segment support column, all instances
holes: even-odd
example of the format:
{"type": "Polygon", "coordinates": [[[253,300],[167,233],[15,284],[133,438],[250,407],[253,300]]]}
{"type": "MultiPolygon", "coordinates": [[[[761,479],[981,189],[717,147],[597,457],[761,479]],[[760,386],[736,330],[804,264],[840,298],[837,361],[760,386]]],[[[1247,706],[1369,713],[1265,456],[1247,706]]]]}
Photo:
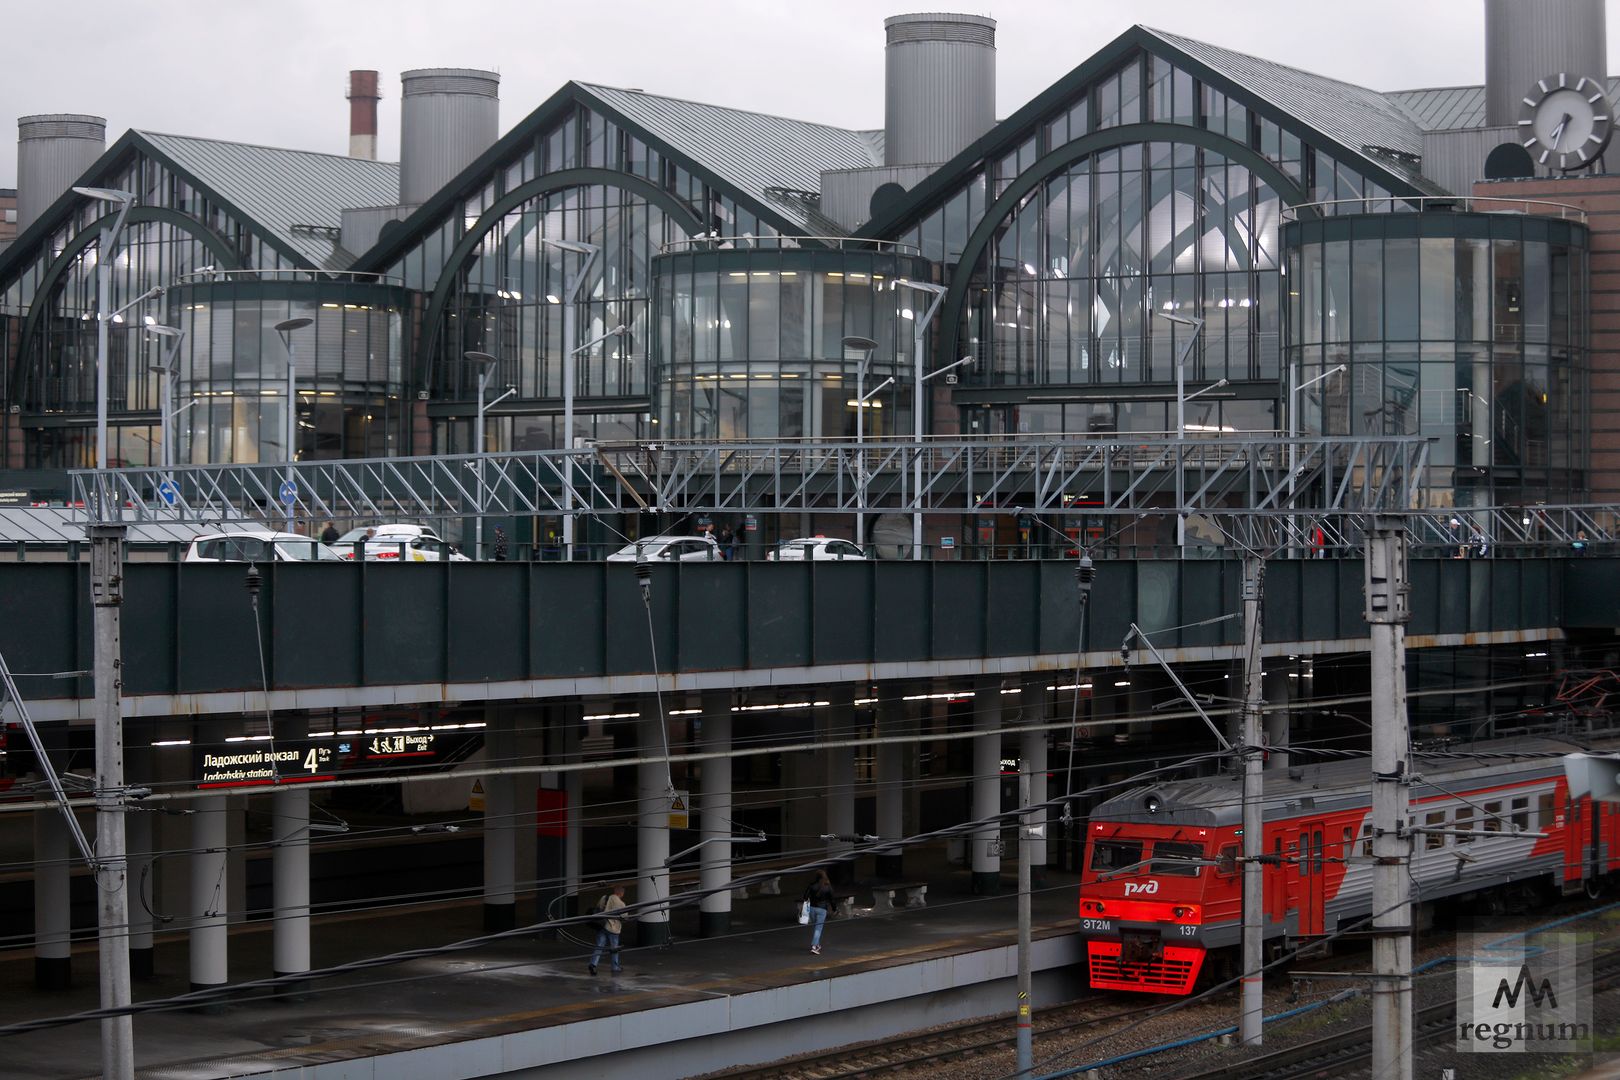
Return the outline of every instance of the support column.
{"type": "MultiPolygon", "coordinates": [[[[272,794],[271,816],[273,931],[273,972],[277,977],[307,972],[311,966],[310,923],[310,792],[296,783],[278,787],[272,794]]],[[[277,718],[275,728],[276,737],[290,741],[306,739],[309,728],[307,716],[296,714],[277,718]]]]}
{"type": "Polygon", "coordinates": [[[1261,857],[1264,851],[1261,731],[1263,669],[1261,652],[1262,630],[1261,615],[1265,564],[1259,554],[1245,554],[1243,589],[1244,650],[1243,707],[1240,717],[1241,740],[1233,745],[1242,746],[1242,902],[1240,1038],[1244,1046],[1258,1046],[1262,1044],[1264,903],[1261,857]]]}
{"type": "MultiPolygon", "coordinates": [[[[98,935],[98,976],[101,1008],[115,1011],[131,1004],[129,937],[128,873],[126,838],[122,695],[121,608],[123,597],[123,551],[125,526],[92,525],[87,530],[91,543],[90,591],[93,604],[93,656],[95,707],[95,793],[96,814],[95,871],[98,935]]],[[[127,1014],[110,1016],[100,1021],[102,1073],[109,1080],[134,1080],[133,1017],[127,1014]]],[[[105,314],[100,320],[100,387],[106,389],[107,323],[105,314]]],[[[105,468],[105,396],[101,414],[102,464],[105,468]]],[[[101,296],[109,296],[109,271],[102,267],[101,296]]]]}
{"type": "MultiPolygon", "coordinates": [[[[575,914],[582,882],[583,842],[583,812],[584,772],[577,770],[565,774],[564,785],[567,801],[567,820],[564,857],[565,888],[568,899],[568,914],[575,914]]],[[[577,762],[582,759],[581,740],[584,732],[583,703],[576,701],[565,705],[560,709],[565,721],[563,736],[563,751],[566,761],[577,762]]]]}
{"type": "MultiPolygon", "coordinates": [[[[640,702],[640,717],[637,722],[637,750],[639,755],[649,759],[638,767],[637,887],[635,899],[637,905],[667,901],[669,894],[669,873],[666,863],[669,853],[669,771],[663,757],[663,735],[657,703],[649,696],[640,702]]],[[[636,917],[638,946],[663,945],[670,941],[668,907],[655,906],[644,910],[636,917]]]]}
{"type": "MultiPolygon", "coordinates": [[[[511,777],[513,788],[513,814],[511,820],[513,839],[515,896],[536,897],[540,874],[538,856],[537,814],[540,779],[537,773],[525,773],[511,777]]],[[[514,732],[515,766],[533,766],[544,762],[544,706],[533,703],[514,717],[514,732]]],[[[518,912],[514,900],[514,916],[518,912]]]]}
{"type": "Polygon", "coordinates": [[[1041,805],[1049,798],[1048,773],[1048,755],[1051,733],[1041,727],[1048,722],[1047,675],[1036,675],[1023,678],[1019,704],[1026,728],[1021,734],[1021,771],[1029,776],[1029,795],[1031,804],[1037,807],[1026,815],[1025,824],[1042,835],[1038,838],[1033,835],[1024,844],[1031,857],[1033,881],[1036,887],[1043,887],[1049,850],[1044,828],[1049,818],[1048,810],[1041,805]]]}
{"type": "MultiPolygon", "coordinates": [[[[732,904],[732,848],[733,762],[729,757],[713,757],[702,762],[700,805],[701,840],[705,843],[700,850],[700,887],[704,894],[700,902],[700,933],[706,937],[727,934],[730,929],[732,904]]],[[[700,751],[709,754],[729,754],[732,744],[731,691],[723,689],[704,691],[701,696],[700,751]]]]}
{"type": "MultiPolygon", "coordinates": [[[[905,836],[903,816],[904,796],[904,768],[906,756],[914,750],[911,744],[885,744],[877,745],[875,756],[875,815],[876,833],[882,840],[895,840],[905,836]]],[[[877,730],[879,737],[901,736],[910,732],[906,703],[902,699],[911,687],[904,683],[891,683],[878,687],[877,730]]],[[[904,877],[902,848],[876,854],[876,873],[879,878],[900,879],[904,877]]]]}
{"type": "MultiPolygon", "coordinates": [[[[825,766],[826,834],[849,838],[855,834],[855,755],[853,745],[825,749],[825,766]]],[[[849,741],[855,734],[854,686],[845,684],[827,688],[829,707],[822,712],[820,738],[824,742],[849,741]]],[[[829,866],[830,879],[836,884],[853,883],[856,865],[852,859],[846,859],[829,866]]],[[[853,840],[831,840],[826,845],[829,856],[843,856],[854,848],[853,840]]]]}
{"type": "Polygon", "coordinates": [[[129,948],[131,974],[134,979],[151,979],[155,973],[153,934],[154,893],[153,888],[153,813],[133,809],[127,816],[126,829],[129,857],[130,925],[129,948]]]}
{"type": "Polygon", "coordinates": [[[1268,667],[1265,689],[1266,710],[1264,723],[1266,743],[1269,749],[1267,769],[1285,771],[1289,766],[1288,752],[1291,708],[1297,664],[1292,660],[1279,657],[1274,659],[1268,667]]]}
{"type": "Polygon", "coordinates": [[[190,989],[199,990],[224,985],[228,980],[228,853],[227,849],[228,801],[223,795],[196,799],[192,804],[190,909],[192,920],[189,937],[190,989]]]}
{"type": "Polygon", "coordinates": [[[1409,739],[1404,658],[1404,625],[1410,617],[1410,595],[1406,571],[1405,526],[1399,518],[1379,517],[1368,532],[1365,565],[1366,618],[1372,634],[1370,655],[1373,889],[1372,1075],[1393,1080],[1413,1080],[1412,948],[1412,913],[1409,870],[1411,837],[1405,825],[1409,799],[1409,739]]]}
{"type": "MultiPolygon", "coordinates": [[[[975,680],[974,723],[977,734],[973,740],[972,820],[981,820],[1001,812],[1001,701],[999,677],[981,677],[975,680]]],[[[996,895],[1000,892],[1001,834],[999,823],[974,830],[970,842],[973,893],[981,895],[996,895]]]]}
{"type": "MultiPolygon", "coordinates": [[[[514,791],[513,778],[508,775],[484,776],[483,878],[484,888],[483,926],[486,932],[498,932],[516,927],[515,900],[515,866],[514,791]]],[[[485,711],[485,741],[486,763],[493,768],[512,764],[516,755],[512,714],[491,708],[485,711]]]]}
{"type": "Polygon", "coordinates": [[[70,834],[66,821],[56,808],[33,811],[34,851],[34,882],[35,986],[43,990],[63,990],[71,987],[71,926],[70,881],[71,867],[70,834]]]}

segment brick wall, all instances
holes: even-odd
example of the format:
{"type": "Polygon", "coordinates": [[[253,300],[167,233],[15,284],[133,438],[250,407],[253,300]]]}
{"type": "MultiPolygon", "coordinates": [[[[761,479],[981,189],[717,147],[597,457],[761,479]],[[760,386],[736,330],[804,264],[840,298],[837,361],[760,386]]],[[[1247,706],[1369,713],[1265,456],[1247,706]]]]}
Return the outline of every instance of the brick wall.
{"type": "Polygon", "coordinates": [[[1592,246],[1589,269],[1590,301],[1589,411],[1591,428],[1589,488],[1592,502],[1620,503],[1620,175],[1582,176],[1571,178],[1475,183],[1473,193],[1476,198],[1540,199],[1574,206],[1586,211],[1592,246]]]}

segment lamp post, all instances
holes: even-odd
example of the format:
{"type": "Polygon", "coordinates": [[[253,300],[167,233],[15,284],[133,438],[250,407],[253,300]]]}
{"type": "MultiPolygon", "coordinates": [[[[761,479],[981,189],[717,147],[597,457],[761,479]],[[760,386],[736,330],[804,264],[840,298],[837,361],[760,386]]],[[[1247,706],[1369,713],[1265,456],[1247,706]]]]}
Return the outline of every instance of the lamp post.
{"type": "MultiPolygon", "coordinates": [[[[548,294],[547,301],[564,304],[563,346],[564,436],[565,449],[572,450],[575,379],[575,347],[573,343],[577,335],[577,304],[581,290],[601,249],[597,244],[548,238],[542,236],[539,243],[584,256],[571,278],[565,280],[565,294],[561,299],[548,294]]],[[[563,493],[564,500],[563,535],[566,560],[572,561],[574,548],[574,494],[572,459],[566,458],[568,474],[563,493]]]]}
{"type": "Polygon", "coordinates": [[[173,399],[177,374],[176,365],[179,350],[186,335],[185,330],[161,324],[148,325],[146,330],[168,341],[161,364],[148,366],[159,376],[160,384],[159,398],[161,451],[161,464],[165,470],[174,466],[174,451],[172,441],[171,420],[195,403],[194,401],[183,408],[175,408],[173,399]]]}
{"type": "Polygon", "coordinates": [[[109,330],[112,286],[111,273],[113,250],[135,198],[133,193],[116,189],[75,186],[72,191],[90,198],[118,204],[118,213],[113,225],[103,228],[97,255],[98,301],[98,326],[96,392],[97,410],[97,468],[107,469],[109,330]]]}
{"type": "Polygon", "coordinates": [[[947,291],[946,286],[903,278],[895,278],[890,281],[890,289],[904,288],[931,296],[928,306],[920,316],[913,313],[913,356],[915,371],[914,377],[913,408],[914,451],[912,500],[914,505],[912,558],[919,561],[922,557],[922,459],[923,427],[924,343],[927,329],[936,315],[947,291]]]}
{"type": "Polygon", "coordinates": [[[514,386],[507,386],[503,393],[492,401],[486,401],[487,389],[499,367],[499,359],[491,353],[475,351],[464,352],[465,358],[479,366],[477,415],[475,436],[476,444],[477,500],[475,522],[474,557],[482,559],[483,555],[483,532],[486,496],[485,481],[485,457],[487,452],[486,415],[488,408],[515,394],[518,389],[514,386]]]}
{"type": "MultiPolygon", "coordinates": [[[[1193,348],[1204,323],[1203,319],[1156,311],[1155,315],[1170,322],[1191,327],[1191,331],[1178,352],[1175,360],[1177,407],[1176,437],[1179,442],[1185,440],[1185,388],[1184,373],[1185,363],[1193,348]]],[[[1176,471],[1177,531],[1176,541],[1179,555],[1185,555],[1185,453],[1178,453],[1176,471]]]]}
{"type": "MultiPolygon", "coordinates": [[[[841,344],[847,353],[852,349],[862,354],[857,365],[856,413],[857,427],[857,510],[855,516],[855,544],[865,550],[864,511],[866,491],[866,466],[864,456],[864,419],[867,396],[863,386],[872,355],[878,344],[874,339],[856,335],[843,337],[841,344]]],[[[893,381],[892,376],[883,386],[893,381]]]]}
{"type": "Polygon", "coordinates": [[[292,497],[286,492],[282,496],[286,511],[286,531],[290,533],[293,529],[296,494],[293,466],[296,459],[295,445],[296,433],[296,422],[295,351],[291,335],[296,331],[313,325],[313,318],[299,317],[284,320],[275,324],[274,329],[282,340],[287,354],[287,368],[285,432],[284,439],[287,456],[286,483],[291,489],[292,497]]]}

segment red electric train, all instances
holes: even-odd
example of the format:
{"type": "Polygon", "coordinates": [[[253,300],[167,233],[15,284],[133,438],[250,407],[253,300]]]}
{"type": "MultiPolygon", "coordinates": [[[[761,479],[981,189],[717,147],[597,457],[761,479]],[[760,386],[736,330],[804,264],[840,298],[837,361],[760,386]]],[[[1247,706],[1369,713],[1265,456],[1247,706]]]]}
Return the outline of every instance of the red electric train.
{"type": "MultiPolygon", "coordinates": [[[[1231,774],[1133,787],[1094,808],[1089,818],[1078,912],[1092,988],[1188,995],[1212,954],[1235,963],[1241,917],[1241,777],[1231,774]]],[[[1415,903],[1480,900],[1491,911],[1526,904],[1545,896],[1597,890],[1604,877],[1620,870],[1619,806],[1570,799],[1559,756],[1576,748],[1552,739],[1520,739],[1458,746],[1456,752],[1492,752],[1490,759],[1412,756],[1417,777],[1409,792],[1415,903]]],[[[1264,904],[1268,955],[1275,947],[1302,945],[1372,913],[1369,765],[1361,759],[1266,772],[1264,790],[1264,904]]]]}

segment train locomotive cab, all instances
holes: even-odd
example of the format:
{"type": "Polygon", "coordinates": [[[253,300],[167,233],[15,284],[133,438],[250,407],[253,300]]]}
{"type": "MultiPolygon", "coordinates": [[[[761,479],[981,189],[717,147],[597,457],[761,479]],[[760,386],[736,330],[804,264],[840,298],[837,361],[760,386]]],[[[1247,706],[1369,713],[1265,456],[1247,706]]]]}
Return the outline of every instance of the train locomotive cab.
{"type": "Polygon", "coordinates": [[[1205,811],[1176,811],[1161,793],[1137,789],[1099,806],[1090,817],[1077,913],[1086,951],[1089,984],[1092,988],[1183,995],[1190,993],[1204,966],[1208,949],[1225,942],[1210,942],[1208,926],[1241,900],[1235,864],[1235,828],[1219,829],[1205,811]]]}

